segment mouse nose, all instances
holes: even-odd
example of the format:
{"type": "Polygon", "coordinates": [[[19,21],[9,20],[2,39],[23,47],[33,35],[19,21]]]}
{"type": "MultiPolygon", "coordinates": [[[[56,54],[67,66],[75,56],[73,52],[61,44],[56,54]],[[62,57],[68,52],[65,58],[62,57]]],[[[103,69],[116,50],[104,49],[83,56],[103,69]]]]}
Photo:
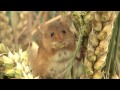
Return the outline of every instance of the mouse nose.
{"type": "Polygon", "coordinates": [[[62,42],[63,41],[63,37],[60,33],[59,38],[59,42],[62,42]]]}
{"type": "Polygon", "coordinates": [[[62,38],[58,35],[57,37],[56,35],[56,39],[58,42],[62,42],[62,38]]]}

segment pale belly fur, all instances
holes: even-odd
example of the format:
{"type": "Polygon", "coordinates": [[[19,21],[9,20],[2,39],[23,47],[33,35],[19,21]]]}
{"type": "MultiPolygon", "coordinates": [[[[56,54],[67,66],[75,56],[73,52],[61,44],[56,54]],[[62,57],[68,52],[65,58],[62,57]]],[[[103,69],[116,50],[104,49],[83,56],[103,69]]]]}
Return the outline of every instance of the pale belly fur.
{"type": "Polygon", "coordinates": [[[54,77],[52,78],[66,78],[67,72],[68,72],[68,68],[70,64],[71,60],[70,60],[73,55],[73,52],[66,50],[62,50],[58,52],[56,54],[50,58],[52,62],[51,63],[52,72],[54,72],[53,75],[50,75],[54,77]]]}

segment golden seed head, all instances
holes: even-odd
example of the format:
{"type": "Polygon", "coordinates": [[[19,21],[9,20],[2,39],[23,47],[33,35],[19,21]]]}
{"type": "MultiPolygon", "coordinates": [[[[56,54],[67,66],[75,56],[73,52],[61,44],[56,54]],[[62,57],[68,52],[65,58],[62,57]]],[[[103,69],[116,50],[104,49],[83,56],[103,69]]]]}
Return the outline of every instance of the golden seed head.
{"type": "Polygon", "coordinates": [[[101,21],[104,22],[108,21],[109,20],[111,15],[111,11],[105,11],[107,12],[103,12],[101,17],[101,21]]]}
{"type": "Polygon", "coordinates": [[[99,41],[100,40],[102,40],[106,39],[107,35],[107,33],[105,32],[101,32],[98,36],[99,41]]]}
{"type": "Polygon", "coordinates": [[[99,61],[95,63],[94,68],[96,70],[102,69],[105,65],[105,62],[103,61],[99,61]]]}
{"type": "Polygon", "coordinates": [[[84,16],[88,14],[90,12],[88,11],[80,11],[80,15],[84,16]]]}
{"type": "Polygon", "coordinates": [[[95,47],[98,46],[99,42],[99,41],[96,36],[91,35],[89,38],[91,39],[89,39],[90,43],[91,44],[95,47]]]}
{"type": "Polygon", "coordinates": [[[87,59],[86,58],[88,57],[86,57],[84,63],[85,71],[88,75],[92,75],[93,74],[92,63],[87,59]]]}
{"type": "Polygon", "coordinates": [[[92,78],[95,79],[102,79],[103,75],[103,73],[99,71],[95,72],[92,78]]]}
{"type": "Polygon", "coordinates": [[[110,36],[112,32],[112,24],[110,23],[111,24],[106,24],[100,33],[99,32],[98,39],[100,40],[104,40],[110,36]]]}
{"type": "Polygon", "coordinates": [[[99,56],[103,54],[108,51],[108,46],[109,44],[107,40],[103,40],[105,41],[101,41],[98,47],[96,48],[95,53],[98,57],[99,56]]]}
{"type": "Polygon", "coordinates": [[[85,23],[89,23],[94,17],[94,12],[89,12],[84,18],[85,23]]]}
{"type": "Polygon", "coordinates": [[[91,55],[93,56],[89,56],[88,58],[91,62],[95,62],[96,60],[96,55],[91,55]]]}
{"type": "Polygon", "coordinates": [[[100,22],[98,22],[94,20],[92,22],[92,26],[95,31],[101,31],[102,29],[102,23],[100,22]]]}

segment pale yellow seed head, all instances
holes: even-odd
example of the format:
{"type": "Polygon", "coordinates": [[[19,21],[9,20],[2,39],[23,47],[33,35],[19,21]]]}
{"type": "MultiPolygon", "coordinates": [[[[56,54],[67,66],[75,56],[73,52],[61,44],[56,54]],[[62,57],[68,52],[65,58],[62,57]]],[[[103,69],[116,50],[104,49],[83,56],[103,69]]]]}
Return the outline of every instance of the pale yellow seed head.
{"type": "Polygon", "coordinates": [[[16,69],[15,72],[15,78],[20,79],[22,76],[22,70],[20,70],[16,69]]]}
{"type": "Polygon", "coordinates": [[[25,71],[26,73],[30,72],[30,67],[28,66],[25,67],[25,71]]]}
{"type": "Polygon", "coordinates": [[[30,73],[28,73],[28,77],[29,79],[33,79],[33,75],[30,73]]]}
{"type": "Polygon", "coordinates": [[[20,64],[22,63],[17,63],[16,67],[14,67],[18,70],[23,70],[24,69],[22,65],[20,64]]]}
{"type": "Polygon", "coordinates": [[[8,53],[8,51],[7,47],[4,47],[6,46],[2,43],[0,43],[0,53],[8,53]]]}
{"type": "Polygon", "coordinates": [[[4,71],[4,75],[10,77],[14,77],[15,72],[14,69],[7,69],[4,71]]]}
{"type": "Polygon", "coordinates": [[[12,59],[5,56],[4,57],[3,55],[2,60],[4,64],[3,64],[5,68],[11,68],[15,66],[15,64],[13,60],[12,59]]]}

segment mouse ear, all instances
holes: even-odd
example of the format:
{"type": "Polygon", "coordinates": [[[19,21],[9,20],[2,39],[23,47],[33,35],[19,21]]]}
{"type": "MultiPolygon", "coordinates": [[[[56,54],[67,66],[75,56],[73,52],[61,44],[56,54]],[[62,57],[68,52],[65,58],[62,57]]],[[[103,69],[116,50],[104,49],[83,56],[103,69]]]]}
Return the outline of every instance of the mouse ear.
{"type": "Polygon", "coordinates": [[[70,13],[68,16],[67,14],[64,18],[63,16],[60,21],[64,24],[68,26],[69,28],[72,24],[72,18],[70,13]]]}
{"type": "Polygon", "coordinates": [[[45,29],[47,28],[47,25],[44,23],[43,22],[40,26],[40,33],[43,34],[45,29]]]}
{"type": "Polygon", "coordinates": [[[41,45],[42,37],[44,33],[47,28],[47,25],[45,23],[41,23],[43,24],[40,24],[40,26],[37,31],[34,35],[35,42],[39,45],[41,45]]]}

